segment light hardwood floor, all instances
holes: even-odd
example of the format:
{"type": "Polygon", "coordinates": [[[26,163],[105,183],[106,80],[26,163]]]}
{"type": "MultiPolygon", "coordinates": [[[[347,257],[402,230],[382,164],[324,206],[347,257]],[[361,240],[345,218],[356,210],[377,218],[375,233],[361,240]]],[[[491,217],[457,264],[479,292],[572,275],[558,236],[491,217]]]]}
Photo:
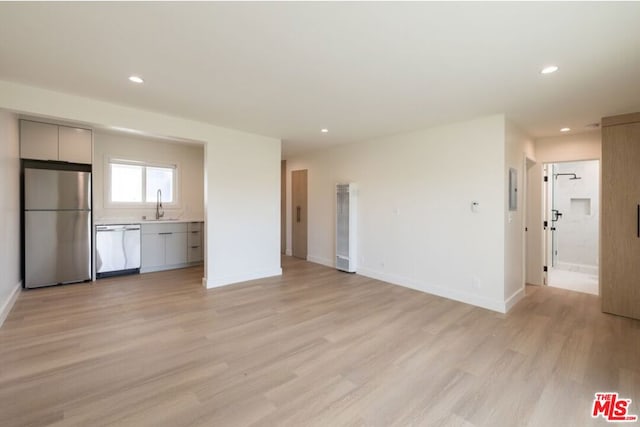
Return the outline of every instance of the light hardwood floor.
{"type": "Polygon", "coordinates": [[[0,422],[2,426],[78,425],[182,426],[187,425],[220,426],[330,426],[353,425],[392,426],[426,425],[431,426],[578,426],[606,424],[589,416],[595,391],[615,391],[634,401],[630,412],[640,414],[640,322],[601,313],[597,296],[550,288],[527,287],[527,297],[505,315],[286,257],[283,276],[206,291],[201,285],[202,268],[197,268],[102,280],[93,285],[72,285],[23,292],[0,332],[0,422]]]}

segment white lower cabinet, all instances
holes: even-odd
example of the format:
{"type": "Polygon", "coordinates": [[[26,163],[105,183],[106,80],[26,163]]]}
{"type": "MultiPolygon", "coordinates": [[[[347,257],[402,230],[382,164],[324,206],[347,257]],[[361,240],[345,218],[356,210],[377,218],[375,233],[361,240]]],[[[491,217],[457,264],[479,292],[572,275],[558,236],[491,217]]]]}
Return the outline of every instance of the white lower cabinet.
{"type": "Polygon", "coordinates": [[[188,231],[187,254],[188,262],[192,263],[201,262],[203,261],[203,241],[204,223],[200,222],[192,222],[188,224],[188,231]]]}
{"type": "Polygon", "coordinates": [[[164,223],[142,224],[142,259],[141,272],[145,272],[165,270],[184,267],[197,262],[202,262],[202,255],[198,256],[194,256],[193,250],[195,245],[201,251],[201,223],[164,223]],[[195,235],[192,231],[197,231],[197,239],[195,235]]]}
{"type": "Polygon", "coordinates": [[[165,264],[170,265],[185,264],[187,261],[187,233],[174,233],[165,236],[165,264]]]}
{"type": "Polygon", "coordinates": [[[165,265],[165,236],[157,233],[149,234],[150,233],[144,234],[144,225],[142,226],[143,232],[141,242],[141,270],[147,270],[154,267],[161,267],[165,265]]]}

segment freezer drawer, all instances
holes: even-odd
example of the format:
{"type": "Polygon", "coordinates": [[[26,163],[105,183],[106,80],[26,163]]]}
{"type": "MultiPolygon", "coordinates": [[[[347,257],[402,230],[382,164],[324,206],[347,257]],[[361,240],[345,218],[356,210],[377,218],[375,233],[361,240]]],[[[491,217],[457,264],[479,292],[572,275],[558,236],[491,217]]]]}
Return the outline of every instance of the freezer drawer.
{"type": "Polygon", "coordinates": [[[117,274],[138,273],[141,265],[141,234],[140,225],[136,224],[130,224],[128,225],[108,225],[96,227],[96,267],[97,277],[103,277],[117,274]]]}
{"type": "Polygon", "coordinates": [[[91,279],[91,226],[90,211],[26,211],[25,216],[25,287],[32,288],[58,284],[79,282],[91,279]]]}

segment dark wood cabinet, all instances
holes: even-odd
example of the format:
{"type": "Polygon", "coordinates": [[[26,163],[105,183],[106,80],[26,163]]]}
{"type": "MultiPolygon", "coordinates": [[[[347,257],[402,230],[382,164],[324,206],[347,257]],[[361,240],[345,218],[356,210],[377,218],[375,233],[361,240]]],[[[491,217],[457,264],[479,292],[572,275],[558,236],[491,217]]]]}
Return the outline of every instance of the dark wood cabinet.
{"type": "Polygon", "coordinates": [[[640,113],[604,118],[602,122],[602,198],[600,268],[600,289],[603,312],[640,319],[640,113]]]}

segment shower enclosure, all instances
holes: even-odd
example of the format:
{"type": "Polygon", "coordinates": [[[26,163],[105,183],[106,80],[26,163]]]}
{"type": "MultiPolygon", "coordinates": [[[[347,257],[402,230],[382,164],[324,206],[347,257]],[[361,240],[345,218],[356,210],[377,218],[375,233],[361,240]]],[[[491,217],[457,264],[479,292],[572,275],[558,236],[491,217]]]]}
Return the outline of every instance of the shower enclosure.
{"type": "Polygon", "coordinates": [[[547,188],[547,221],[548,225],[547,248],[548,284],[597,294],[598,256],[599,238],[598,234],[599,222],[599,160],[546,164],[547,188]]]}

